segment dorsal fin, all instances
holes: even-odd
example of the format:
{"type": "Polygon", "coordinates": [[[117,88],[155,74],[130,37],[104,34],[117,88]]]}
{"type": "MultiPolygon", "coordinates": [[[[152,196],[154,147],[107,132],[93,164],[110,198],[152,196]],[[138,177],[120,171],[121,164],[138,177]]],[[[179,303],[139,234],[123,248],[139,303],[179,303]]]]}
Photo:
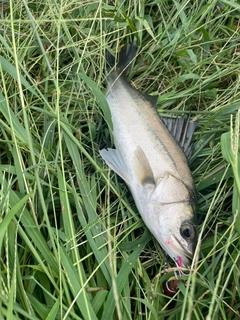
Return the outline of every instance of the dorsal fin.
{"type": "Polygon", "coordinates": [[[197,123],[196,121],[191,121],[190,119],[190,115],[186,118],[185,116],[174,118],[161,117],[162,120],[169,131],[176,141],[180,146],[185,154],[188,160],[190,159],[192,152],[192,144],[191,142],[197,123]]]}

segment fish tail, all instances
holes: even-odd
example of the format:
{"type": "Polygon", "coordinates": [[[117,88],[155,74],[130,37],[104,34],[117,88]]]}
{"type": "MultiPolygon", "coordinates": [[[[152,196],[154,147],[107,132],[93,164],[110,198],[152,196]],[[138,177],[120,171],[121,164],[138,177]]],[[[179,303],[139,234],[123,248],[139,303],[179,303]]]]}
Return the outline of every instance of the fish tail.
{"type": "Polygon", "coordinates": [[[116,58],[107,51],[106,56],[107,65],[111,67],[111,68],[115,66],[115,64],[116,66],[116,69],[118,69],[118,71],[125,73],[133,60],[136,54],[137,50],[137,46],[136,41],[132,41],[134,42],[127,44],[123,50],[121,51],[118,64],[117,65],[116,64],[116,58]]]}

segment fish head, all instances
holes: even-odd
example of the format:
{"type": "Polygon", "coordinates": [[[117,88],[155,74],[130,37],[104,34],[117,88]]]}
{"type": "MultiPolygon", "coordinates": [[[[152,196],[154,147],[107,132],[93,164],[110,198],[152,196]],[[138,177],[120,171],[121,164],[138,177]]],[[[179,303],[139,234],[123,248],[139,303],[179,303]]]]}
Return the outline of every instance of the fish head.
{"type": "Polygon", "coordinates": [[[196,205],[190,190],[179,180],[168,176],[167,178],[162,180],[161,184],[156,187],[149,198],[147,205],[145,208],[145,223],[166,252],[174,261],[178,267],[186,267],[191,265],[191,261],[193,257],[197,237],[195,217],[196,205]],[[170,184],[168,183],[173,181],[174,185],[169,190],[170,184]]]}
{"type": "Polygon", "coordinates": [[[166,252],[174,261],[178,267],[186,267],[191,265],[191,262],[195,248],[197,234],[196,231],[194,215],[194,208],[188,203],[182,203],[177,203],[165,204],[159,203],[155,203],[154,208],[151,205],[151,213],[148,215],[153,217],[152,222],[150,228],[156,238],[162,247],[166,252]]]}

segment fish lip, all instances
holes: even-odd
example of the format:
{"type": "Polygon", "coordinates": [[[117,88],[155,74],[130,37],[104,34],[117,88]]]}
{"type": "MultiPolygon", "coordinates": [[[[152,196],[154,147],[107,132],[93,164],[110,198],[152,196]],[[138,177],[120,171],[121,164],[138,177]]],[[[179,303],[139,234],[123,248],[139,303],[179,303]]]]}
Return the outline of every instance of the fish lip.
{"type": "Polygon", "coordinates": [[[181,248],[180,254],[178,254],[178,256],[173,259],[177,266],[180,267],[186,267],[186,268],[190,266],[192,262],[193,258],[193,254],[190,250],[186,250],[186,249],[181,243],[175,235],[174,238],[181,248]],[[183,263],[183,260],[186,260],[190,263],[186,265],[183,263]],[[177,260],[181,260],[181,262],[179,261],[177,260]]]}
{"type": "Polygon", "coordinates": [[[183,264],[180,265],[179,262],[179,260],[182,260],[182,256],[178,256],[178,257],[173,259],[178,269],[178,270],[174,272],[176,279],[181,278],[181,276],[189,276],[190,272],[190,267],[189,265],[187,266],[183,264]]]}
{"type": "MultiPolygon", "coordinates": [[[[189,254],[181,254],[176,257],[173,258],[173,260],[176,265],[179,269],[178,273],[180,274],[178,275],[183,275],[188,276],[189,274],[189,272],[187,270],[185,271],[182,270],[182,268],[186,268],[186,269],[190,268],[192,261],[192,260],[189,254]],[[188,263],[184,263],[184,261],[190,262],[188,263]]],[[[184,252],[186,252],[185,250],[184,252]]]]}

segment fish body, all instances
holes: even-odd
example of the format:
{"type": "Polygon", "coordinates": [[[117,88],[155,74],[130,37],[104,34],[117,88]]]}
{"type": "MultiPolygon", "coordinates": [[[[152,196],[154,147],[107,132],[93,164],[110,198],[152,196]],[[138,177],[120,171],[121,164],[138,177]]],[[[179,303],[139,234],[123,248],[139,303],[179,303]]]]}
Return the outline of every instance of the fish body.
{"type": "MultiPolygon", "coordinates": [[[[108,78],[108,91],[107,100],[111,113],[112,118],[115,149],[104,149],[99,152],[107,164],[111,168],[126,182],[130,189],[137,207],[146,225],[166,252],[175,262],[179,266],[185,266],[189,265],[193,254],[196,234],[195,229],[196,196],[194,184],[186,156],[159,116],[149,100],[128,83],[123,71],[135,54],[136,48],[134,44],[130,44],[127,48],[115,69],[110,74],[108,78]]],[[[189,142],[189,133],[185,131],[189,142]]]]}

